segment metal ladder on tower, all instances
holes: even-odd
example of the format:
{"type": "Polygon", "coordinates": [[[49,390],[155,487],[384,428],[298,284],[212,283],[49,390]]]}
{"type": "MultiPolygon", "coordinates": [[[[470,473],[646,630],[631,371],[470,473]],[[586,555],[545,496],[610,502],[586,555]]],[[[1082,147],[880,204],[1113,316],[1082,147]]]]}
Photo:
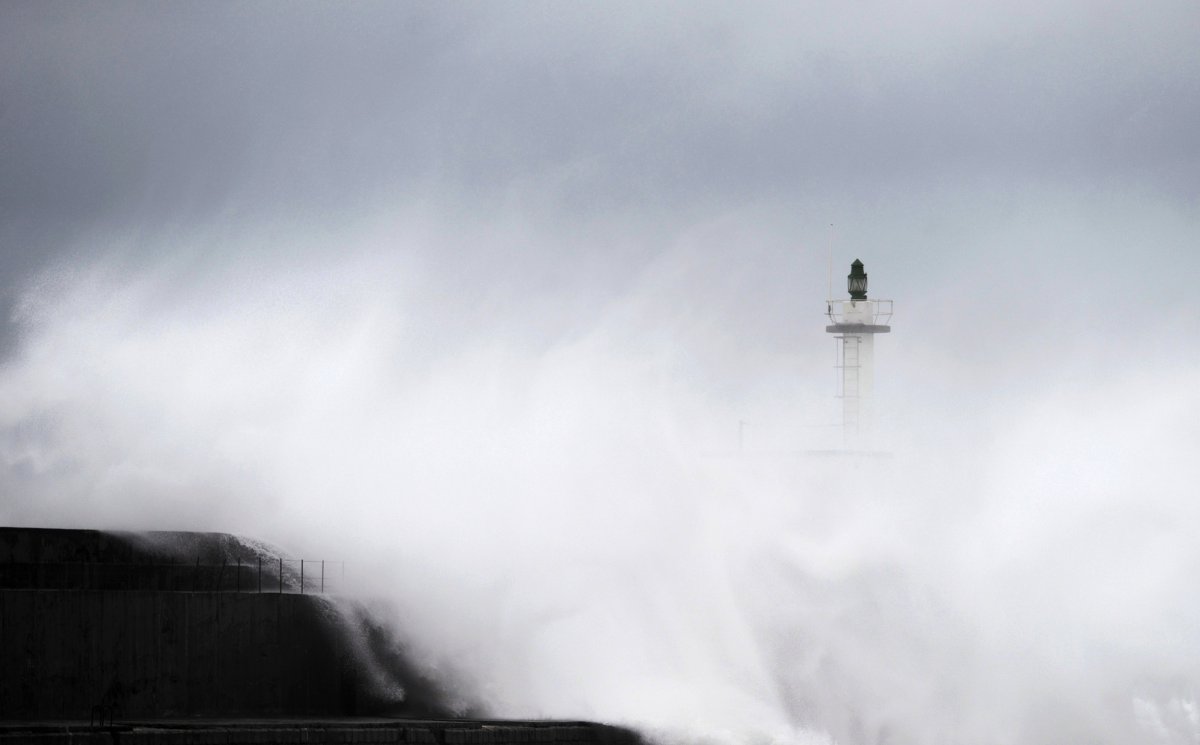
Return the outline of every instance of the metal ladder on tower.
{"type": "Polygon", "coordinates": [[[860,403],[860,337],[853,335],[844,335],[840,337],[841,355],[842,386],[841,397],[843,401],[843,429],[844,433],[857,436],[859,429],[860,403]]]}

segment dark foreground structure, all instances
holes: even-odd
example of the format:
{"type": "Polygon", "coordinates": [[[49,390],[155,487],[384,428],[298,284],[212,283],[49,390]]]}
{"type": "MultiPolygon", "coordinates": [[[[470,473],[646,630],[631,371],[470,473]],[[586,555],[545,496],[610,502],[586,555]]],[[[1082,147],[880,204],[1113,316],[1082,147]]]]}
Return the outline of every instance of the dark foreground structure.
{"type": "Polygon", "coordinates": [[[58,724],[22,724],[0,723],[0,743],[36,743],[40,745],[110,744],[135,745],[248,745],[252,744],[321,745],[337,743],[413,743],[425,745],[521,745],[541,743],[548,745],[636,745],[639,741],[633,733],[623,729],[585,722],[529,722],[486,720],[332,720],[233,720],[129,722],[105,726],[58,724]]]}
{"type": "Polygon", "coordinates": [[[634,743],[637,737],[625,730],[580,722],[506,722],[450,718],[437,686],[407,663],[402,645],[361,607],[335,597],[341,565],[288,560],[272,549],[225,534],[109,532],[0,527],[0,742],[77,743],[357,743],[361,742],[466,743],[634,743]]]}

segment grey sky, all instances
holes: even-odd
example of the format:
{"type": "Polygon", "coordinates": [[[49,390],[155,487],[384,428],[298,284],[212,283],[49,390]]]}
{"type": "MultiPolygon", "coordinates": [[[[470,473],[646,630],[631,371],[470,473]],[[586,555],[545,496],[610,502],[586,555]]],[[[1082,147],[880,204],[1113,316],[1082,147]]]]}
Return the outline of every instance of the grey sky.
{"type": "MultiPolygon", "coordinates": [[[[484,296],[477,319],[464,307],[434,316],[555,337],[575,323],[587,324],[652,265],[714,220],[739,223],[708,262],[752,274],[737,322],[756,325],[768,346],[785,344],[801,297],[823,295],[829,242],[838,267],[861,255],[881,291],[914,298],[969,293],[1007,313],[983,320],[1013,345],[1041,343],[1043,298],[1064,292],[1081,306],[1075,331],[1137,336],[1129,320],[1161,293],[1200,313],[1190,295],[1200,208],[1200,13],[1192,3],[1002,3],[971,6],[932,2],[901,7],[873,4],[585,4],[449,5],[234,3],[5,4],[0,59],[0,257],[6,306],[48,261],[126,261],[131,269],[172,262],[180,284],[202,291],[205,272],[236,272],[248,253],[287,262],[355,250],[355,227],[371,220],[419,220],[426,237],[396,250],[419,262],[445,298],[484,296]],[[550,315],[529,298],[554,298],[559,311],[550,315]],[[290,236],[311,236],[302,252],[290,236]]],[[[679,297],[689,304],[711,290],[712,276],[679,297]]],[[[954,332],[933,316],[916,325],[932,335],[954,332]]]]}
{"type": "MultiPolygon", "coordinates": [[[[183,277],[231,266],[231,254],[273,253],[286,263],[299,249],[261,238],[282,226],[327,237],[304,250],[333,256],[348,249],[350,225],[416,213],[433,234],[421,247],[403,249],[444,279],[447,296],[486,293],[520,325],[526,298],[551,290],[576,297],[583,322],[697,225],[733,214],[756,234],[760,278],[785,277],[801,295],[822,294],[831,223],[837,265],[861,254],[879,283],[887,276],[895,294],[930,295],[954,278],[986,276],[1008,303],[1061,290],[1060,273],[1075,271],[1085,304],[1103,296],[1144,303],[1154,291],[1185,295],[1193,269],[1200,194],[1200,11],[1191,3],[1055,3],[957,5],[952,3],[878,4],[585,4],[449,5],[236,3],[4,4],[0,29],[0,293],[9,312],[25,281],[53,261],[121,260],[136,268],[172,260],[183,277]],[[1134,257],[1155,269],[1125,272],[1134,257]],[[1162,231],[1137,246],[1149,223],[1162,231]]],[[[738,262],[742,245],[713,249],[738,262]]]]}
{"type": "Polygon", "coordinates": [[[1031,185],[1107,193],[1135,190],[1192,211],[1200,188],[1200,59],[1194,43],[1200,27],[1195,4],[1180,2],[1129,7],[1114,3],[1036,3],[972,8],[927,2],[903,8],[853,3],[833,9],[808,5],[526,4],[508,6],[356,4],[210,3],[192,5],[7,3],[3,23],[3,219],[6,265],[25,268],[91,229],[281,219],[304,213],[332,214],[408,199],[431,200],[453,215],[523,211],[535,220],[690,219],[731,205],[888,200],[904,195],[993,189],[1001,196],[1031,185]]]}

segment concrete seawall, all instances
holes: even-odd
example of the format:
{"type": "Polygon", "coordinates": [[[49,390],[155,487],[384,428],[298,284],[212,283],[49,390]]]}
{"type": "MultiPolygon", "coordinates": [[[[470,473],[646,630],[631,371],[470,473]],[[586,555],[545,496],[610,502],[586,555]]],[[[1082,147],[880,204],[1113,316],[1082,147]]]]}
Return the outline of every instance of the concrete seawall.
{"type": "Polygon", "coordinates": [[[0,683],[0,719],[89,718],[97,706],[120,716],[176,716],[293,713],[324,714],[353,713],[356,684],[346,648],[333,634],[332,611],[321,597],[220,592],[172,592],[25,590],[0,590],[0,683]]]}
{"type": "Polygon", "coordinates": [[[268,743],[272,745],[322,745],[338,743],[408,743],[428,745],[639,745],[642,741],[634,732],[620,728],[583,722],[361,720],[355,721],[166,722],[147,722],[104,728],[63,725],[44,725],[38,726],[0,725],[0,744],[27,742],[42,745],[110,745],[244,745],[268,743]]]}
{"type": "Polygon", "coordinates": [[[410,664],[399,636],[361,603],[339,602],[325,594],[325,562],[316,561],[321,580],[306,587],[303,562],[289,570],[289,559],[271,548],[226,534],[178,533],[103,533],[95,531],[0,527],[0,743],[167,745],[266,743],[422,743],[426,745],[515,745],[523,743],[633,745],[641,741],[629,730],[582,722],[516,722],[431,718],[449,715],[441,687],[410,664]]]}

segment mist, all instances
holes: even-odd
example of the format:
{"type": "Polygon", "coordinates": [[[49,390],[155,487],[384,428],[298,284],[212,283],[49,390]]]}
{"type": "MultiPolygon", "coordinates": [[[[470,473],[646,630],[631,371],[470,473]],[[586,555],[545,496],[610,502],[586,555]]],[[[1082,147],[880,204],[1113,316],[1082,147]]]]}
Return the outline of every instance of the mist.
{"type": "Polygon", "coordinates": [[[389,620],[415,660],[461,711],[495,716],[584,718],[630,725],[663,743],[1200,743],[1197,451],[1200,440],[1200,304],[1191,290],[1200,267],[1199,12],[1187,3],[998,5],[865,8],[594,5],[70,5],[13,3],[0,10],[0,306],[0,521],[7,525],[228,531],[276,543],[299,555],[347,562],[347,580],[389,620]],[[896,300],[893,332],[876,341],[879,458],[812,455],[841,446],[833,351],[822,310],[855,257],[865,261],[873,296],[896,300]]]}

